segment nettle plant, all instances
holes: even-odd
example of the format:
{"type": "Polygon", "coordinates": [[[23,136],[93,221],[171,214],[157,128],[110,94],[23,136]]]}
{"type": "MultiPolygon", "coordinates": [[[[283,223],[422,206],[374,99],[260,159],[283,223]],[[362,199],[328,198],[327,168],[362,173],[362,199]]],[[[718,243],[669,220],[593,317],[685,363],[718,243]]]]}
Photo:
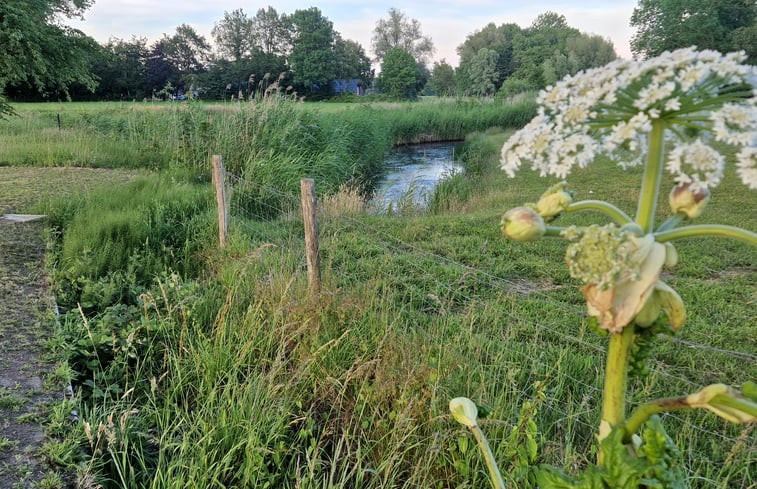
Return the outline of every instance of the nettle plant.
{"type": "MultiPolygon", "coordinates": [[[[689,395],[653,400],[639,406],[626,416],[626,395],[629,370],[645,360],[637,351],[659,332],[676,333],[684,324],[685,307],[678,293],[660,279],[662,267],[673,267],[679,259],[672,241],[683,238],[726,236],[757,246],[757,234],[746,229],[718,224],[692,225],[710,199],[709,189],[719,184],[724,172],[723,148],[736,147],[737,173],[748,188],[757,190],[757,69],[743,64],[744,53],[725,54],[686,48],[640,62],[621,60],[569,77],[539,93],[539,115],[507,141],[502,150],[502,168],[511,178],[526,161],[543,176],[552,175],[564,179],[574,167],[584,168],[599,155],[606,155],[625,168],[645,164],[635,219],[611,203],[595,200],[575,202],[564,181],[546,191],[536,204],[527,204],[504,213],[501,224],[504,235],[519,242],[550,236],[569,240],[565,259],[572,277],[582,280],[589,320],[609,337],[598,440],[598,461],[578,476],[570,476],[553,467],[540,467],[536,478],[540,488],[687,488],[675,446],[655,414],[676,410],[704,408],[733,423],[749,423],[757,421],[757,386],[749,381],[738,389],[722,384],[711,385],[689,395]],[[601,211],[612,223],[568,228],[546,225],[562,213],[584,210],[601,211]],[[664,169],[673,174],[676,185],[668,195],[673,217],[655,227],[655,213],[664,169]]],[[[452,417],[472,430],[484,455],[494,488],[505,486],[486,439],[478,426],[476,405],[465,397],[450,401],[452,417]]]]}

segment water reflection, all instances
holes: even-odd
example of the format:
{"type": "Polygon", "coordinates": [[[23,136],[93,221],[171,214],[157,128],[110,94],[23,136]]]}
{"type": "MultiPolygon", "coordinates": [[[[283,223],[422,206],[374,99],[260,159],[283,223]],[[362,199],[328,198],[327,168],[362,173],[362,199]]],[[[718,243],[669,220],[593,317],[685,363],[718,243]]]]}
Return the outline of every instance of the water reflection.
{"type": "Polygon", "coordinates": [[[409,198],[417,205],[424,206],[434,187],[441,179],[453,173],[462,171],[462,166],[454,160],[455,149],[460,143],[429,143],[399,146],[385,156],[386,176],[377,183],[373,205],[384,212],[391,206],[395,209],[400,201],[407,203],[409,198]]]}

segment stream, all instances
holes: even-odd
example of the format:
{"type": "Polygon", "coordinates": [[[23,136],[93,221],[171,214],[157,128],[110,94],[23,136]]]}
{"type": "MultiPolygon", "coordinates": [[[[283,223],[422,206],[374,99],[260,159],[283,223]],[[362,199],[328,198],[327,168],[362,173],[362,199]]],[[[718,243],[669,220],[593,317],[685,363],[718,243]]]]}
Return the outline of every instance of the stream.
{"type": "Polygon", "coordinates": [[[373,205],[381,211],[385,211],[391,207],[395,208],[403,203],[409,204],[408,200],[412,199],[414,205],[424,206],[434,187],[441,179],[454,173],[462,172],[463,168],[459,162],[455,161],[455,150],[460,146],[460,142],[442,142],[405,145],[397,147],[386,154],[385,159],[387,174],[377,182],[373,205]]]}

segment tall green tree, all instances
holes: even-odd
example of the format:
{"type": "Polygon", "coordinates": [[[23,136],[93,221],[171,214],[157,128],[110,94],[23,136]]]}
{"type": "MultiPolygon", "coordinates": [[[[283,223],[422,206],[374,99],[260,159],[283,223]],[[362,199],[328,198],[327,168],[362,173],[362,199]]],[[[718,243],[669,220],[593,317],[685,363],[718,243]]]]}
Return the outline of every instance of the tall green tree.
{"type": "Polygon", "coordinates": [[[411,53],[401,48],[392,48],[385,55],[381,64],[381,71],[377,79],[378,85],[381,90],[391,96],[398,99],[412,99],[416,97],[418,92],[418,82],[420,75],[417,63],[411,53]]]}
{"type": "Polygon", "coordinates": [[[723,52],[744,49],[753,61],[757,56],[757,47],[753,41],[755,37],[755,24],[757,20],[757,3],[753,0],[640,0],[631,17],[631,25],[637,29],[631,41],[631,49],[635,57],[643,59],[656,56],[665,51],[694,45],[701,49],[713,49],[723,52]]]}
{"type": "Polygon", "coordinates": [[[468,36],[464,42],[457,49],[460,59],[460,66],[467,73],[467,67],[481,48],[491,49],[497,52],[497,70],[500,82],[512,75],[517,68],[514,55],[514,44],[516,39],[524,35],[521,27],[516,24],[508,23],[497,26],[492,22],[482,29],[468,36]]]}
{"type": "Polygon", "coordinates": [[[455,77],[455,70],[444,58],[440,61],[434,63],[429,82],[431,88],[436,95],[441,96],[451,96],[455,94],[455,88],[456,84],[455,77]]]}
{"type": "Polygon", "coordinates": [[[427,64],[434,52],[433,42],[430,37],[423,35],[419,20],[407,18],[405,13],[395,8],[390,8],[388,18],[379,20],[374,28],[372,40],[372,48],[377,61],[381,62],[389,51],[395,48],[400,48],[411,54],[418,63],[427,64]]]}
{"type": "Polygon", "coordinates": [[[221,56],[234,61],[240,61],[242,58],[250,55],[256,43],[253,37],[253,21],[248,17],[242,8],[236,9],[231,12],[225,11],[223,19],[216,23],[212,29],[211,33],[221,56]]]}
{"type": "Polygon", "coordinates": [[[497,26],[492,23],[468,36],[457,49],[461,61],[456,72],[458,93],[474,95],[490,94],[492,83],[500,96],[508,97],[527,90],[538,90],[570,74],[593,67],[602,66],[617,57],[611,42],[599,36],[585,34],[567,24],[565,17],[557,13],[548,11],[539,15],[528,28],[523,29],[515,24],[504,24],[497,26]],[[497,58],[492,68],[491,60],[497,58]],[[489,51],[496,52],[496,57],[489,51]]]}
{"type": "Polygon", "coordinates": [[[186,24],[181,24],[171,36],[164,35],[163,40],[163,49],[167,60],[183,75],[201,73],[206,69],[211,57],[211,47],[205,38],[196,32],[194,28],[186,24]]]}
{"type": "Polygon", "coordinates": [[[146,64],[146,75],[145,86],[147,93],[151,96],[163,89],[169,83],[174,86],[179,85],[181,81],[180,77],[181,75],[177,67],[170,61],[166,51],[165,38],[154,42],[149,49],[146,64]]]}
{"type": "Polygon", "coordinates": [[[482,47],[472,59],[468,71],[469,82],[468,83],[468,94],[476,96],[490,96],[495,94],[497,88],[495,84],[499,79],[499,74],[497,70],[498,53],[494,50],[482,47]]]}
{"type": "Polygon", "coordinates": [[[93,72],[100,80],[95,94],[100,98],[111,99],[127,98],[125,99],[142,98],[147,95],[144,86],[147,73],[147,67],[148,51],[146,38],[133,37],[129,40],[111,38],[102,48],[102,55],[93,68],[93,72]]]}
{"type": "Polygon", "coordinates": [[[0,114],[9,114],[10,107],[2,96],[6,87],[12,86],[28,88],[44,95],[57,95],[68,96],[69,87],[77,83],[91,91],[95,89],[97,81],[90,71],[90,63],[98,48],[94,41],[79,31],[63,25],[62,19],[80,16],[92,4],[91,0],[8,0],[0,2],[0,114]]]}
{"type": "Polygon", "coordinates": [[[548,84],[543,76],[544,72],[543,64],[557,52],[565,52],[567,39],[580,36],[580,31],[568,25],[564,16],[553,12],[548,11],[538,16],[529,28],[525,30],[524,35],[514,39],[514,56],[517,67],[517,77],[531,84],[535,88],[541,88],[548,84]]]}
{"type": "Polygon", "coordinates": [[[372,80],[373,76],[373,71],[371,67],[371,61],[360,44],[354,41],[343,39],[339,33],[335,33],[334,51],[335,55],[335,74],[337,79],[349,79],[358,78],[363,82],[364,86],[368,86],[372,80]]]}
{"type": "Polygon", "coordinates": [[[301,10],[297,10],[289,16],[285,16],[285,20],[290,27],[292,38],[292,48],[289,58],[289,64],[293,73],[293,81],[301,89],[308,93],[328,91],[331,81],[336,77],[336,58],[334,48],[335,34],[332,22],[326,18],[317,7],[301,10]]]}
{"type": "Polygon", "coordinates": [[[289,27],[285,15],[280,15],[273,6],[268,6],[266,9],[260,8],[252,20],[252,36],[256,42],[256,46],[260,48],[264,53],[282,56],[288,54],[291,48],[291,37],[289,27]]]}

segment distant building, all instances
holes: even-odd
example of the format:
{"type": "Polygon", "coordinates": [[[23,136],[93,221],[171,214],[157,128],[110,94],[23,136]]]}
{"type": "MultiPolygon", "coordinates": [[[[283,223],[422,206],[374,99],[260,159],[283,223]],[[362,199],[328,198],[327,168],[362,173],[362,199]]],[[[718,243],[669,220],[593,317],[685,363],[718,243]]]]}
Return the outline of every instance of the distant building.
{"type": "Polygon", "coordinates": [[[341,79],[332,81],[332,89],[335,94],[346,94],[365,95],[365,88],[362,81],[359,79],[356,78],[352,79],[341,79]]]}

